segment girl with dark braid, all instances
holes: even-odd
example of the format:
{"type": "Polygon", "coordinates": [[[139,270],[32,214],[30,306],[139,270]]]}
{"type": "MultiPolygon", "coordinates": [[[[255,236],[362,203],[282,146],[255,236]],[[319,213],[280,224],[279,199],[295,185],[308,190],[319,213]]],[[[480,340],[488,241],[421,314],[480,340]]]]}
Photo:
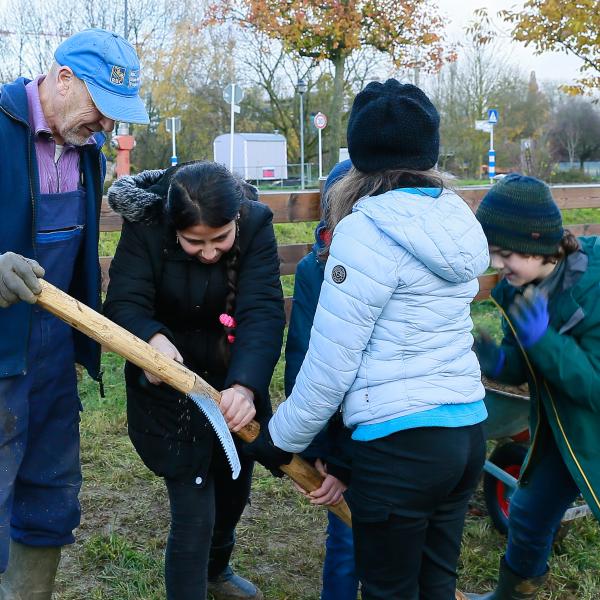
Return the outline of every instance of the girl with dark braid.
{"type": "MultiPolygon", "coordinates": [[[[256,190],[229,172],[224,166],[209,162],[195,162],[162,171],[148,171],[133,177],[122,177],[108,190],[109,204],[124,217],[123,231],[110,270],[110,283],[104,308],[105,315],[170,357],[185,364],[221,392],[221,410],[230,429],[236,432],[254,418],[264,420],[270,416],[269,382],[280,353],[285,320],[276,245],[270,209],[256,200],[256,190]]],[[[193,402],[128,362],[125,367],[129,436],[145,464],[166,482],[170,503],[171,526],[167,544],[165,567],[166,596],[168,600],[201,600],[210,592],[216,600],[263,598],[254,584],[233,573],[229,563],[235,540],[235,528],[249,497],[253,462],[241,454],[242,472],[235,481],[211,426],[193,402]]]]}

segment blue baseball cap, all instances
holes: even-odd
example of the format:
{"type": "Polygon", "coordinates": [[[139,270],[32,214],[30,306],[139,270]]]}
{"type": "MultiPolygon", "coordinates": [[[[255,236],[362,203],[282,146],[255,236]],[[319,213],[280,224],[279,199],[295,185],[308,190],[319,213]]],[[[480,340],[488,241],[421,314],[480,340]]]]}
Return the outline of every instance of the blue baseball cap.
{"type": "Polygon", "coordinates": [[[149,124],[149,117],[143,102],[139,96],[140,80],[140,65],[136,52],[132,45],[116,33],[97,28],[83,30],[66,39],[55,51],[54,57],[59,66],[68,66],[78,78],[84,82],[97,108],[104,116],[117,121],[142,124],[149,124]]]}

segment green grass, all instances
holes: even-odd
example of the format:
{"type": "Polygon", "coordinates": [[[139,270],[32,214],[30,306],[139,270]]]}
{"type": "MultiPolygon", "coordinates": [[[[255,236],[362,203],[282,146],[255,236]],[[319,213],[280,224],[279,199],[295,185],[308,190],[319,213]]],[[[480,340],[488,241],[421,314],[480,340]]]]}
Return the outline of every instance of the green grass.
{"type": "Polygon", "coordinates": [[[99,249],[99,256],[114,256],[115,252],[120,236],[120,232],[100,232],[99,249]]]}
{"type": "MultiPolygon", "coordinates": [[[[99,398],[97,384],[84,375],[79,389],[85,409],[82,415],[82,456],[84,484],[81,496],[84,517],[75,544],[65,549],[56,596],[57,600],[158,600],[164,598],[163,558],[168,528],[168,502],[162,482],[148,471],[136,454],[127,436],[121,358],[107,352],[103,357],[106,398],[99,398]]],[[[257,583],[270,600],[318,600],[326,519],[324,510],[309,506],[293,489],[290,482],[273,479],[261,466],[256,466],[251,506],[247,508],[238,529],[238,542],[233,562],[234,568],[257,583]]],[[[597,600],[600,596],[600,530],[594,519],[577,520],[553,553],[549,584],[540,598],[548,600],[597,600]]],[[[504,550],[506,540],[493,530],[486,516],[482,498],[479,492],[473,499],[476,516],[468,515],[463,541],[459,584],[462,589],[480,591],[491,589],[496,577],[498,561],[504,550]]],[[[493,331],[498,319],[489,302],[473,306],[474,324],[493,331]]],[[[271,388],[275,405],[283,398],[283,360],[279,360],[271,388]]]]}
{"type": "Polygon", "coordinates": [[[561,211],[562,213],[564,225],[580,224],[599,223],[600,221],[600,209],[588,208],[583,208],[579,209],[570,209],[561,211]]]}
{"type": "Polygon", "coordinates": [[[275,234],[278,244],[307,243],[314,243],[314,232],[317,222],[307,222],[305,223],[279,223],[274,225],[275,234]]]}
{"type": "Polygon", "coordinates": [[[496,341],[500,341],[502,335],[499,314],[491,301],[487,300],[472,304],[471,311],[471,316],[473,320],[475,331],[484,331],[490,334],[496,341]]]}
{"type": "Polygon", "coordinates": [[[476,186],[489,185],[489,179],[456,179],[451,182],[453,187],[459,187],[476,186]]]}
{"type": "MultiPolygon", "coordinates": [[[[56,600],[164,600],[163,559],[169,520],[168,503],[163,483],[145,467],[135,452],[127,435],[124,382],[122,374],[123,360],[114,354],[104,353],[103,359],[105,398],[99,398],[97,384],[84,375],[80,384],[80,395],[85,408],[81,422],[84,483],[81,495],[83,517],[75,544],[65,549],[55,596],[56,600]]],[[[258,584],[269,600],[318,600],[324,547],[326,511],[308,505],[287,480],[275,480],[260,466],[256,466],[251,505],[247,508],[238,528],[238,541],[232,564],[235,569],[258,584]]],[[[600,528],[592,518],[577,520],[555,550],[551,560],[551,576],[540,600],[600,600],[600,528]]],[[[492,588],[506,540],[492,529],[479,491],[473,498],[474,509],[467,519],[461,555],[459,586],[463,590],[482,591],[492,588]]],[[[499,318],[492,304],[487,301],[472,305],[473,327],[488,330],[497,340],[500,335],[499,318]]],[[[278,243],[312,243],[314,223],[275,225],[278,243]]],[[[278,404],[284,396],[284,361],[279,359],[271,384],[273,403],[278,404]]],[[[600,210],[579,209],[565,213],[565,223],[598,222],[600,210]]],[[[118,239],[118,232],[101,235],[101,255],[113,255],[118,239]]],[[[285,276],[282,280],[286,296],[292,294],[294,276],[285,276]]]]}

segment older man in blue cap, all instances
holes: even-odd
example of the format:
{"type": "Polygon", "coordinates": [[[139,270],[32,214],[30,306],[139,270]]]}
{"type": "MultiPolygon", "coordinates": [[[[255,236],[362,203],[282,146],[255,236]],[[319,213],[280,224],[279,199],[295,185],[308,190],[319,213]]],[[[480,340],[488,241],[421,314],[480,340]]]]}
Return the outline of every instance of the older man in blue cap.
{"type": "Polygon", "coordinates": [[[0,600],[50,600],[62,546],[74,542],[73,531],[81,521],[78,495],[82,481],[79,456],[79,413],[81,406],[77,392],[75,362],[82,364],[94,379],[100,378],[100,347],[33,304],[40,289],[38,278],[43,277],[93,308],[100,309],[100,276],[98,256],[98,225],[106,162],[101,150],[105,139],[103,132],[112,130],[116,120],[134,123],[148,123],[148,115],[139,96],[140,66],[134,48],[119,35],[100,29],[87,29],[68,38],[56,49],[53,63],[47,74],[30,81],[20,78],[0,89],[0,571],[0,600]]]}

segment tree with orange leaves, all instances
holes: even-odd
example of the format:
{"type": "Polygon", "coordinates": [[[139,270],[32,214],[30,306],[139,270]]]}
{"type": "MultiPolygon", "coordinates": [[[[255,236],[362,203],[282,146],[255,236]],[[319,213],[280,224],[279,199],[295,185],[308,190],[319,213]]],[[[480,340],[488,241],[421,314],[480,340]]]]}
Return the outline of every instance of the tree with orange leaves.
{"type": "MultiPolygon", "coordinates": [[[[511,34],[514,40],[534,47],[536,54],[562,51],[578,57],[582,61],[580,69],[581,77],[574,85],[564,85],[560,87],[569,94],[577,94],[600,89],[600,13],[598,9],[598,0],[579,0],[575,3],[571,0],[526,0],[523,8],[498,11],[498,15],[513,27],[511,34]]],[[[494,36],[490,31],[490,21],[487,10],[482,8],[474,11],[479,23],[483,23],[487,31],[480,38],[484,44],[494,36]]],[[[471,32],[476,30],[471,26],[471,32]]]]}
{"type": "Polygon", "coordinates": [[[514,26],[512,33],[514,39],[534,46],[538,54],[549,51],[563,51],[573,54],[582,60],[581,72],[583,77],[574,85],[562,86],[565,91],[576,94],[587,90],[600,89],[600,14],[598,0],[580,0],[576,2],[569,0],[527,0],[522,10],[500,10],[499,15],[514,26]]]}
{"type": "Polygon", "coordinates": [[[216,0],[212,7],[213,21],[222,22],[231,17],[244,27],[253,28],[281,41],[287,51],[295,55],[331,62],[334,70],[334,89],[329,113],[328,152],[330,166],[335,163],[342,136],[342,123],[344,74],[347,60],[354,51],[367,46],[388,54],[397,68],[418,68],[428,72],[437,71],[444,62],[455,58],[454,52],[444,47],[443,22],[432,0],[285,0],[216,0]]]}

